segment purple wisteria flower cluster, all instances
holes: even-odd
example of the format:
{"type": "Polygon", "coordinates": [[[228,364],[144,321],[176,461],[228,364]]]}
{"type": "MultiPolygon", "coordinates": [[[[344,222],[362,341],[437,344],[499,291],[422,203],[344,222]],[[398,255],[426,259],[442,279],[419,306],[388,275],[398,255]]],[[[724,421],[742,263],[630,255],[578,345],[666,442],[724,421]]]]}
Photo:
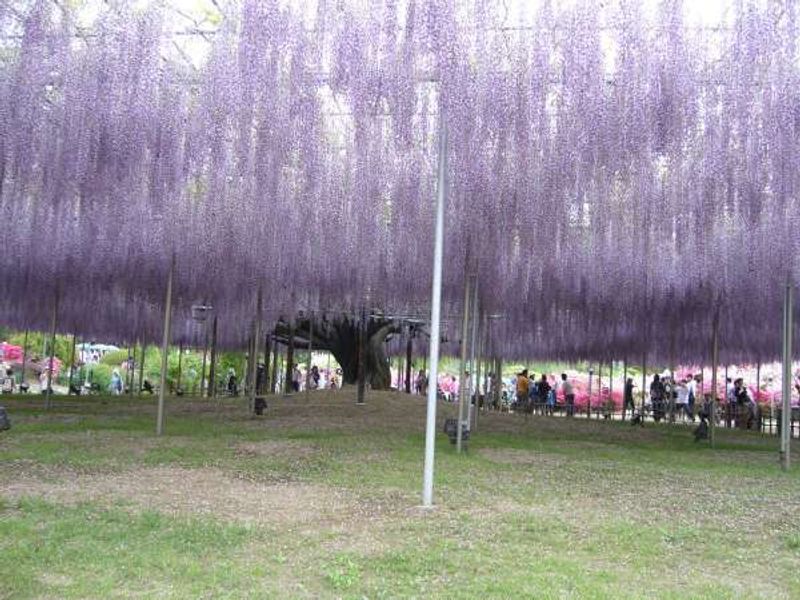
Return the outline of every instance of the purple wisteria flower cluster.
{"type": "Polygon", "coordinates": [[[7,325],[46,329],[57,295],[59,330],[123,340],[159,339],[167,272],[175,257],[176,340],[197,341],[197,328],[188,315],[192,303],[211,303],[219,316],[221,345],[242,346],[254,316],[258,288],[263,289],[265,326],[303,310],[331,316],[369,310],[424,317],[429,311],[438,126],[443,114],[449,129],[449,171],[443,295],[446,337],[457,339],[465,273],[477,273],[481,308],[488,316],[486,351],[508,357],[638,359],[647,348],[652,360],[697,361],[709,358],[712,317],[719,310],[723,362],[776,358],[780,350],[781,300],[785,282],[800,283],[800,64],[797,2],[735,2],[719,27],[700,27],[686,20],[684,3],[578,1],[565,7],[542,1],[527,27],[507,27],[502,2],[454,0],[372,3],[368,12],[355,2],[320,2],[313,18],[277,0],[243,0],[206,39],[208,55],[200,68],[174,59],[173,29],[161,2],[144,11],[116,2],[87,29],[78,25],[67,2],[35,1],[25,10],[0,4],[0,31],[6,33],[0,71],[0,320],[7,325]]]}

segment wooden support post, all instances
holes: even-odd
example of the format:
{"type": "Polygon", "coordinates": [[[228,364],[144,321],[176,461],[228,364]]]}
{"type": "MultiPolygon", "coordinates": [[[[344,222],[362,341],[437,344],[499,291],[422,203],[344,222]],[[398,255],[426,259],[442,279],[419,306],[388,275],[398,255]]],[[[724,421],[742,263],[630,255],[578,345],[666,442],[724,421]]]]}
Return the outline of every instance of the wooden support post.
{"type": "Polygon", "coordinates": [[[175,393],[179,395],[182,394],[182,367],[183,345],[183,341],[179,341],[179,350],[178,363],[175,393]]]}
{"type": "Polygon", "coordinates": [[[207,388],[207,382],[206,373],[208,349],[209,340],[208,331],[208,323],[204,320],[204,343],[201,367],[200,385],[199,392],[200,398],[205,397],[205,391],[207,388]]]}
{"type": "Polygon", "coordinates": [[[464,408],[467,383],[465,375],[467,360],[471,295],[470,292],[470,277],[465,274],[464,299],[463,308],[462,329],[460,345],[461,350],[460,359],[460,363],[458,405],[458,417],[456,441],[458,454],[462,452],[462,425],[464,421],[464,408]]]}
{"type": "Polygon", "coordinates": [[[46,400],[44,408],[49,409],[51,405],[52,389],[52,380],[55,352],[56,333],[57,323],[57,316],[59,300],[59,295],[57,290],[54,297],[51,326],[50,345],[50,349],[47,370],[47,387],[45,391],[46,400]]]}
{"type": "Polygon", "coordinates": [[[164,314],[164,319],[163,336],[161,350],[161,367],[156,432],[158,436],[163,434],[164,425],[165,397],[167,380],[168,358],[168,352],[170,337],[173,280],[175,265],[175,257],[173,255],[168,275],[164,314]]]}
{"type": "Polygon", "coordinates": [[[623,400],[622,419],[624,422],[626,414],[626,407],[625,403],[626,401],[627,379],[628,372],[627,357],[625,357],[623,361],[623,400]]]}
{"type": "Polygon", "coordinates": [[[412,361],[413,339],[413,334],[411,328],[409,328],[409,332],[406,344],[405,382],[405,392],[409,395],[411,392],[411,383],[412,361]]]}
{"type": "Polygon", "coordinates": [[[717,385],[718,355],[718,341],[719,319],[719,309],[717,306],[712,325],[712,374],[711,397],[711,403],[709,421],[709,439],[711,447],[714,448],[715,444],[717,385]]]}
{"type": "Polygon", "coordinates": [[[362,308],[358,337],[358,371],[357,404],[363,405],[365,401],[366,371],[366,348],[367,338],[366,331],[367,327],[365,310],[362,308]]]}
{"type": "Polygon", "coordinates": [[[293,387],[292,383],[294,360],[294,322],[292,321],[289,326],[289,332],[285,363],[284,367],[285,377],[284,386],[286,395],[293,392],[293,387]]]}
{"type": "Polygon", "coordinates": [[[259,350],[259,342],[261,335],[262,305],[263,301],[262,290],[260,286],[257,293],[256,312],[253,324],[253,333],[251,346],[250,371],[250,386],[249,390],[250,396],[250,411],[254,413],[255,409],[256,397],[258,392],[257,387],[258,362],[259,350]]]}
{"type": "Polygon", "coordinates": [[[265,350],[264,352],[265,360],[264,364],[265,366],[263,383],[264,389],[259,391],[260,393],[271,394],[273,389],[270,384],[272,371],[270,361],[271,361],[272,345],[272,333],[269,330],[265,335],[265,350]]]}
{"type": "Polygon", "coordinates": [[[69,369],[68,390],[68,396],[71,392],[71,389],[73,384],[73,380],[75,359],[76,339],[76,334],[73,334],[72,339],[71,352],[69,369]]]}
{"type": "Polygon", "coordinates": [[[312,372],[313,339],[313,318],[311,314],[309,314],[309,328],[308,351],[307,369],[306,378],[306,398],[308,399],[310,392],[309,382],[313,379],[312,372]]]}
{"type": "Polygon", "coordinates": [[[213,400],[216,396],[217,387],[216,383],[217,377],[216,369],[217,361],[217,340],[218,318],[215,313],[212,324],[210,357],[209,374],[207,389],[208,394],[213,400]]]}
{"type": "Polygon", "coordinates": [[[143,340],[141,344],[141,355],[139,363],[139,376],[138,395],[141,396],[143,388],[144,375],[144,371],[146,356],[146,345],[143,340]]]}
{"type": "Polygon", "coordinates": [[[23,349],[22,370],[20,382],[21,385],[25,384],[25,374],[28,344],[29,330],[26,326],[24,337],[23,349]]]}
{"type": "Polygon", "coordinates": [[[791,369],[792,363],[793,319],[793,288],[790,280],[787,276],[784,298],[782,366],[782,400],[781,423],[781,468],[785,471],[789,471],[791,464],[791,447],[792,409],[791,405],[792,383],[792,373],[791,369]]]}
{"type": "Polygon", "coordinates": [[[642,425],[644,424],[645,414],[645,406],[647,390],[646,376],[646,360],[647,356],[645,351],[643,354],[642,382],[642,393],[641,412],[640,416],[642,425]]]}
{"type": "Polygon", "coordinates": [[[133,370],[132,365],[134,361],[135,353],[135,345],[132,350],[130,343],[128,343],[128,349],[127,363],[125,373],[125,385],[127,393],[129,396],[132,394],[133,382],[133,370]]]}

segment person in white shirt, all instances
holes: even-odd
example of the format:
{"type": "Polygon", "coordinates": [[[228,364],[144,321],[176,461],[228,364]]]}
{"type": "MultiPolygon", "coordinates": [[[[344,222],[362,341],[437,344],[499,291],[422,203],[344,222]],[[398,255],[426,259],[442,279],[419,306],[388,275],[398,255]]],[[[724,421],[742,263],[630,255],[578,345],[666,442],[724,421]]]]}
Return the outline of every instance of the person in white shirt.
{"type": "Polygon", "coordinates": [[[686,388],[687,388],[687,399],[685,407],[686,415],[694,422],[695,418],[694,409],[697,392],[697,382],[696,378],[690,375],[688,381],[686,388]]]}
{"type": "Polygon", "coordinates": [[[678,383],[676,390],[677,392],[677,409],[679,414],[683,412],[688,416],[687,403],[688,405],[689,391],[686,379],[684,379],[678,383]]]}

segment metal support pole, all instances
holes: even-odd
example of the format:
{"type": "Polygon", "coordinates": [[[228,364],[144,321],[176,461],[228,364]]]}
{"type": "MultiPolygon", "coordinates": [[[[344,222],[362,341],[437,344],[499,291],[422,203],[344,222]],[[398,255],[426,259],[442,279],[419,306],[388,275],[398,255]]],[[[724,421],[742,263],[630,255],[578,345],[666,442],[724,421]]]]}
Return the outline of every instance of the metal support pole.
{"type": "Polygon", "coordinates": [[[76,340],[76,336],[74,333],[72,337],[71,353],[69,369],[68,390],[68,394],[70,394],[73,383],[73,379],[75,359],[76,340]]]}
{"type": "Polygon", "coordinates": [[[142,393],[144,377],[143,378],[145,362],[146,354],[146,344],[142,340],[141,347],[141,355],[139,365],[139,379],[138,394],[140,397],[142,393]]]}
{"type": "Polygon", "coordinates": [[[367,327],[365,310],[362,307],[358,336],[358,367],[357,390],[357,404],[361,405],[364,404],[366,381],[366,348],[367,338],[366,331],[367,327]]]}
{"type": "Polygon", "coordinates": [[[261,335],[260,331],[262,316],[262,290],[260,286],[257,293],[256,313],[253,330],[252,350],[251,359],[251,368],[250,389],[250,406],[251,412],[255,412],[255,406],[256,396],[258,392],[257,387],[257,376],[259,348],[259,342],[261,335]]]}
{"type": "Polygon", "coordinates": [[[175,257],[173,255],[168,275],[164,314],[164,319],[163,336],[161,350],[161,367],[157,419],[156,434],[159,436],[163,434],[164,422],[165,395],[167,380],[168,358],[168,351],[170,336],[173,278],[175,265],[175,257]]]}
{"type": "Polygon", "coordinates": [[[175,391],[179,396],[182,392],[181,383],[182,385],[182,365],[183,345],[183,341],[179,341],[179,351],[178,360],[177,377],[175,391]]]}
{"type": "Polygon", "coordinates": [[[760,425],[759,429],[763,433],[765,426],[765,421],[763,416],[763,412],[759,404],[761,371],[761,364],[760,359],[757,363],[756,378],[756,391],[754,401],[757,408],[759,417],[760,425]]]}
{"type": "Polygon", "coordinates": [[[207,393],[213,400],[216,396],[216,385],[217,343],[218,316],[215,314],[212,324],[211,343],[209,375],[207,387],[207,393]]]}
{"type": "Polygon", "coordinates": [[[724,385],[725,393],[724,397],[725,405],[725,415],[726,427],[731,428],[732,423],[731,422],[732,417],[731,410],[732,408],[729,401],[728,394],[728,385],[729,387],[728,378],[728,365],[726,364],[724,368],[724,385]]]}
{"type": "MultiPolygon", "coordinates": [[[[467,401],[467,430],[471,429],[473,406],[473,397],[477,397],[475,393],[476,383],[475,377],[476,373],[475,361],[476,359],[476,349],[478,329],[478,319],[479,315],[478,308],[478,279],[476,275],[473,275],[472,291],[473,297],[471,303],[471,331],[468,385],[466,401],[467,401]]],[[[474,411],[477,412],[477,402],[476,402],[474,411]]]]}
{"type": "MultiPolygon", "coordinates": [[[[614,367],[614,363],[613,358],[610,362],[609,385],[609,401],[613,406],[613,385],[614,367]]],[[[613,420],[613,414],[616,410],[612,408],[611,417],[613,420]]]]}
{"type": "Polygon", "coordinates": [[[279,356],[280,354],[277,340],[273,338],[272,342],[273,352],[273,359],[272,378],[270,382],[270,387],[271,393],[275,393],[277,385],[279,369],[279,356]]]}
{"type": "Polygon", "coordinates": [[[286,354],[285,371],[285,379],[284,383],[285,393],[289,394],[293,392],[292,382],[294,362],[294,322],[292,321],[289,326],[289,334],[286,354]]]}
{"type": "Polygon", "coordinates": [[[28,344],[29,330],[26,326],[24,337],[23,349],[22,370],[20,381],[20,385],[25,384],[25,374],[28,344]]]}
{"type": "Polygon", "coordinates": [[[133,384],[133,379],[132,375],[134,370],[132,367],[132,365],[135,359],[135,345],[132,350],[130,343],[128,343],[128,347],[127,366],[125,373],[125,385],[127,389],[127,394],[131,396],[133,384]]]}
{"type": "Polygon", "coordinates": [[[309,328],[308,351],[308,358],[306,378],[306,398],[308,398],[310,392],[309,387],[309,383],[312,378],[311,372],[312,366],[313,342],[313,320],[312,315],[309,315],[309,328]]]}
{"type": "Polygon", "coordinates": [[[781,466],[784,471],[788,471],[791,465],[790,451],[791,429],[791,410],[792,372],[791,373],[792,359],[793,305],[793,291],[791,282],[787,280],[784,298],[783,331],[782,382],[781,440],[781,466]]]}
{"type": "Polygon", "coordinates": [[[465,373],[467,365],[470,309],[471,294],[470,293],[470,277],[465,275],[465,285],[462,326],[460,364],[458,404],[457,445],[457,452],[461,454],[462,448],[462,425],[464,422],[464,397],[466,392],[467,384],[465,373]]]}
{"type": "Polygon", "coordinates": [[[440,330],[441,289],[442,281],[444,206],[447,194],[446,186],[447,164],[447,128],[444,114],[440,114],[439,149],[435,230],[431,302],[431,318],[429,352],[429,383],[427,391],[427,407],[423,483],[423,507],[431,507],[433,503],[433,485],[435,438],[437,399],[437,390],[440,330]]]}
{"type": "Polygon", "coordinates": [[[475,398],[473,430],[477,430],[478,420],[478,415],[480,411],[482,365],[481,357],[483,349],[483,338],[485,334],[484,320],[481,317],[476,319],[480,324],[480,330],[478,335],[477,358],[475,374],[475,387],[474,398],[475,398]]]}
{"type": "Polygon", "coordinates": [[[716,410],[717,382],[717,376],[719,355],[718,346],[719,314],[719,307],[716,308],[712,327],[712,373],[711,396],[711,403],[709,421],[709,439],[711,447],[715,447],[716,410]]]}
{"type": "MultiPolygon", "coordinates": [[[[628,372],[627,357],[625,357],[623,361],[623,399],[622,420],[625,420],[626,411],[626,407],[625,403],[626,401],[625,397],[627,388],[627,381],[628,377],[627,376],[628,372]]],[[[632,389],[631,392],[632,395],[632,389]]]]}
{"type": "Polygon", "coordinates": [[[645,351],[643,354],[642,381],[642,393],[641,412],[640,417],[642,426],[644,424],[645,414],[645,406],[647,389],[646,376],[646,360],[647,356],[645,351]]]}
{"type": "Polygon", "coordinates": [[[406,345],[405,379],[405,392],[410,395],[411,392],[411,382],[412,360],[413,340],[411,331],[410,329],[406,345]]]}
{"type": "Polygon", "coordinates": [[[209,341],[208,334],[208,324],[204,320],[204,343],[201,370],[199,394],[200,398],[205,397],[205,390],[207,389],[206,368],[207,364],[208,346],[209,341]]]}
{"type": "Polygon", "coordinates": [[[59,300],[59,295],[57,290],[54,299],[51,325],[50,350],[47,371],[47,387],[45,392],[46,396],[45,408],[49,409],[51,405],[52,389],[52,379],[55,350],[56,333],[57,323],[57,316],[59,300]]]}
{"type": "Polygon", "coordinates": [[[272,343],[271,332],[267,331],[265,335],[265,349],[264,354],[265,358],[264,367],[264,377],[263,381],[264,389],[259,392],[266,394],[271,394],[273,389],[270,385],[272,371],[270,365],[272,349],[272,343]]]}

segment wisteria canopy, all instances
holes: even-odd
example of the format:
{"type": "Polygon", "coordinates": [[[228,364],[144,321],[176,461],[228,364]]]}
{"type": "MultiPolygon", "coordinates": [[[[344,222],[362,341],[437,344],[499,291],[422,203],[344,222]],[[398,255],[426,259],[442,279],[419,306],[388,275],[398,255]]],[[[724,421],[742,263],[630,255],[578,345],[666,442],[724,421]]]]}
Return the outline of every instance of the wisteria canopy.
{"type": "Polygon", "coordinates": [[[180,18],[166,2],[98,2],[86,19],[87,2],[43,1],[0,3],[0,203],[3,246],[0,252],[0,313],[6,325],[47,329],[57,295],[59,330],[120,340],[159,339],[168,270],[175,259],[176,340],[196,335],[188,308],[202,301],[218,310],[221,344],[243,344],[255,313],[257,290],[264,290],[264,327],[303,311],[335,316],[364,310],[423,317],[429,313],[439,124],[445,118],[449,132],[443,295],[446,337],[457,340],[465,273],[476,273],[490,352],[501,356],[608,359],[649,357],[689,361],[707,359],[712,319],[719,310],[722,360],[771,359],[779,354],[783,288],[800,280],[800,62],[797,2],[736,0],[713,25],[687,19],[689,2],[636,0],[515,3],[523,19],[509,17],[509,2],[482,0],[322,0],[304,5],[269,0],[211,1],[203,18],[180,18]]]}

